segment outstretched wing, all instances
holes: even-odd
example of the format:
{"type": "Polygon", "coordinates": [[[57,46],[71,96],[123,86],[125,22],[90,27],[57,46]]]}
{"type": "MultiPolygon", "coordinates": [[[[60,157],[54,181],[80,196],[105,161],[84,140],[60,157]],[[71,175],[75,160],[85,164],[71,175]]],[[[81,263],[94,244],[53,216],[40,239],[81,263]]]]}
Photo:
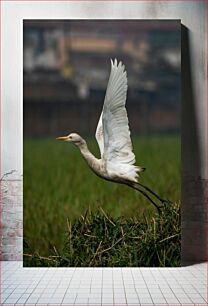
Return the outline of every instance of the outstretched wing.
{"type": "Polygon", "coordinates": [[[113,64],[111,60],[111,71],[106,93],[103,109],[102,119],[103,123],[104,139],[104,156],[106,160],[110,161],[114,161],[122,163],[135,164],[135,156],[132,150],[132,145],[130,137],[130,132],[129,130],[127,113],[125,108],[127,91],[127,77],[124,65],[120,61],[118,65],[116,58],[113,64]]]}
{"type": "Polygon", "coordinates": [[[135,162],[135,156],[132,150],[132,146],[128,121],[127,112],[125,107],[127,91],[127,77],[124,65],[120,61],[118,65],[116,58],[114,62],[111,59],[111,71],[104,102],[103,110],[101,114],[96,133],[96,137],[101,151],[101,157],[105,159],[107,170],[118,169],[125,169],[125,173],[129,174],[132,179],[136,179],[139,168],[133,165],[135,162]]]}

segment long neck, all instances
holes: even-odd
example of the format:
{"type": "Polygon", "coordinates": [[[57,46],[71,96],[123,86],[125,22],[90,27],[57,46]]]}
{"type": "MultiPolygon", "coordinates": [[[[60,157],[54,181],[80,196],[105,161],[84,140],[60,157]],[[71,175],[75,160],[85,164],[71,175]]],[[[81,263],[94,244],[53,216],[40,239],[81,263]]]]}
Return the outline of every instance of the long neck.
{"type": "Polygon", "coordinates": [[[97,162],[98,164],[98,159],[90,152],[87,146],[87,143],[84,141],[78,145],[79,148],[82,155],[86,161],[89,166],[94,170],[96,166],[97,162]]]}

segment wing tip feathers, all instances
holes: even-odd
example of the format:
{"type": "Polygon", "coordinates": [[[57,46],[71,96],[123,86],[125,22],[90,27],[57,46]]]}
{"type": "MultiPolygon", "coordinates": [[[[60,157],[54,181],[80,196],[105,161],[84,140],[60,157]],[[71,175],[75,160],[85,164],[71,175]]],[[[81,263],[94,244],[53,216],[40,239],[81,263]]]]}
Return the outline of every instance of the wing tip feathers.
{"type": "Polygon", "coordinates": [[[118,68],[116,69],[121,68],[122,69],[124,73],[126,73],[125,68],[125,66],[122,61],[118,61],[116,57],[113,61],[112,59],[113,58],[110,59],[111,65],[112,70],[114,68],[118,68]]]}

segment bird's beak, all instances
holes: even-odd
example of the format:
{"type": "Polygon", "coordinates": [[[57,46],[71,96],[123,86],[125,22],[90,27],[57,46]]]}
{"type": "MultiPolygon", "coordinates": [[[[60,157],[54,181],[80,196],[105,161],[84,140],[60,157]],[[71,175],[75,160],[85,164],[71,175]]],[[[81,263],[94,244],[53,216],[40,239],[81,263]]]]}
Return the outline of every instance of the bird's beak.
{"type": "Polygon", "coordinates": [[[68,140],[68,136],[60,136],[62,137],[57,137],[56,140],[68,141],[66,140],[68,140]]]}

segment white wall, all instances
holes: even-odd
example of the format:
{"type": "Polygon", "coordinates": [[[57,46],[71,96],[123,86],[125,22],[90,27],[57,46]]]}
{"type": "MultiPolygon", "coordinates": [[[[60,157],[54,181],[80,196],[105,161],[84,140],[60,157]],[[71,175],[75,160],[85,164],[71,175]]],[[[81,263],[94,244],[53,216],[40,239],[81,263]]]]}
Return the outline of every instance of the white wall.
{"type": "Polygon", "coordinates": [[[183,263],[207,259],[205,244],[208,230],[208,221],[205,217],[208,211],[207,206],[208,196],[203,197],[204,191],[208,189],[208,168],[207,159],[208,155],[207,118],[207,78],[206,74],[207,60],[206,46],[207,28],[205,14],[207,10],[206,1],[176,1],[95,1],[81,1],[3,1],[1,14],[2,34],[1,40],[2,62],[1,124],[1,177],[7,173],[11,173],[3,177],[4,181],[2,185],[6,191],[3,203],[3,215],[5,208],[6,217],[3,216],[4,234],[15,237],[11,242],[4,238],[2,248],[3,259],[21,259],[22,249],[22,198],[23,148],[23,74],[22,50],[23,40],[23,19],[131,19],[179,19],[186,28],[182,28],[183,35],[182,90],[183,94],[182,109],[182,154],[183,168],[182,175],[183,179],[182,228],[182,253],[183,263]],[[10,233],[11,219],[17,223],[12,222],[12,233],[10,233]]]}

